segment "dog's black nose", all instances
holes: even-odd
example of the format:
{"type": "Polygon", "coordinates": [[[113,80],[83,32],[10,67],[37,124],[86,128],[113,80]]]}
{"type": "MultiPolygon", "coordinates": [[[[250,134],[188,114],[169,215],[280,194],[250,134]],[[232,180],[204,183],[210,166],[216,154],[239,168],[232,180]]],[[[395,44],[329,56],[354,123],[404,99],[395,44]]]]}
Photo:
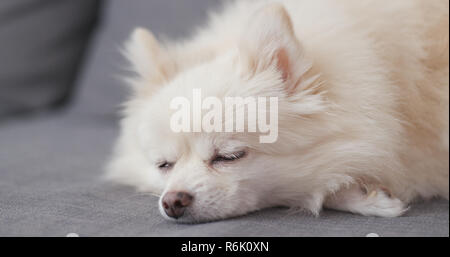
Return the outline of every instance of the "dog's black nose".
{"type": "Polygon", "coordinates": [[[165,212],[168,216],[176,219],[180,217],[184,214],[185,209],[191,204],[193,200],[193,196],[185,192],[168,192],[163,196],[162,200],[162,204],[165,212]]]}

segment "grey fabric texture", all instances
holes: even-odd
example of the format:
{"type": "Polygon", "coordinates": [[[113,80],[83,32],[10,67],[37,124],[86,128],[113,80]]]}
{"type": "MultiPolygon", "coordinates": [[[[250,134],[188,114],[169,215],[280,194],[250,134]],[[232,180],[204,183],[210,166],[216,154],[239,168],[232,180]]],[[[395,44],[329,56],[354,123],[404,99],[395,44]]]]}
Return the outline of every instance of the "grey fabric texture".
{"type": "Polygon", "coordinates": [[[126,91],[113,75],[120,70],[123,60],[119,55],[117,49],[134,26],[146,26],[158,35],[162,33],[175,37],[186,35],[193,26],[202,22],[205,17],[205,10],[213,5],[217,5],[217,1],[203,0],[176,1],[112,0],[106,7],[102,26],[90,51],[90,58],[80,80],[77,102],[67,111],[33,118],[12,120],[0,126],[0,236],[65,236],[69,233],[76,233],[82,236],[352,236],[363,237],[372,232],[382,236],[449,236],[449,206],[446,200],[435,200],[413,204],[405,216],[391,219],[385,218],[367,217],[329,210],[325,210],[320,217],[314,217],[306,213],[292,213],[283,208],[274,208],[227,220],[202,224],[178,224],[165,220],[159,213],[155,196],[135,192],[132,188],[107,183],[101,180],[102,171],[118,133],[117,119],[115,113],[120,102],[125,99],[126,91]]]}
{"type": "Polygon", "coordinates": [[[86,47],[87,41],[96,19],[99,1],[95,0],[48,0],[44,1],[36,0],[1,0],[0,6],[0,120],[4,115],[40,110],[63,103],[69,96],[81,58],[82,54],[86,47]]]}

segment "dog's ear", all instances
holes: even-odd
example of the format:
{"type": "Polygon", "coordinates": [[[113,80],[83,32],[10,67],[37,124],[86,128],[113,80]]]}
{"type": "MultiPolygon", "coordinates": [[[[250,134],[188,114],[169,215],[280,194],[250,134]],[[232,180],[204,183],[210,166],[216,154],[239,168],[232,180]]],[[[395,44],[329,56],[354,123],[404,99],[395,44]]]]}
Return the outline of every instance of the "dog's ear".
{"type": "Polygon", "coordinates": [[[300,80],[301,75],[310,68],[310,64],[303,59],[303,51],[300,42],[297,40],[289,14],[281,4],[276,3],[266,6],[259,10],[250,18],[244,33],[241,37],[239,46],[240,58],[247,72],[256,73],[274,67],[280,72],[281,79],[286,83],[286,89],[289,93],[294,91],[300,80]]]}
{"type": "Polygon", "coordinates": [[[166,49],[160,46],[158,42],[151,32],[143,28],[136,28],[133,32],[130,38],[125,44],[124,55],[129,61],[132,67],[131,68],[134,72],[148,83],[156,84],[160,84],[168,80],[175,72],[175,66],[166,49]]]}

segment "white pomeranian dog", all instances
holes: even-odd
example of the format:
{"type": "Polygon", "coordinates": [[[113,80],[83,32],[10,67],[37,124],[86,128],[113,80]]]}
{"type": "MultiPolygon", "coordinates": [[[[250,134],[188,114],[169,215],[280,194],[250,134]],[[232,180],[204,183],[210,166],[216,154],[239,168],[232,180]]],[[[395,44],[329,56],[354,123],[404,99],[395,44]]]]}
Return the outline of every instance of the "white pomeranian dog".
{"type": "MultiPolygon", "coordinates": [[[[113,157],[108,166],[107,177],[120,183],[134,186],[139,190],[160,195],[159,210],[165,218],[185,222],[203,222],[241,215],[271,206],[285,206],[309,211],[317,216],[324,207],[366,215],[393,217],[403,214],[414,199],[449,196],[449,0],[402,0],[390,1],[368,0],[289,0],[271,1],[227,1],[222,10],[211,14],[208,24],[187,40],[160,44],[150,32],[142,28],[135,29],[126,45],[125,54],[137,76],[127,79],[133,90],[132,97],[125,103],[121,131],[113,157]],[[277,97],[277,138],[271,143],[260,143],[262,132],[173,131],[170,118],[177,112],[170,103],[177,97],[194,100],[193,91],[202,89],[202,98],[251,97],[277,97]]],[[[229,117],[221,121],[221,125],[237,122],[229,117]]],[[[191,126],[198,126],[199,121],[192,118],[191,126]]],[[[251,111],[246,111],[246,116],[254,115],[251,111]]]]}

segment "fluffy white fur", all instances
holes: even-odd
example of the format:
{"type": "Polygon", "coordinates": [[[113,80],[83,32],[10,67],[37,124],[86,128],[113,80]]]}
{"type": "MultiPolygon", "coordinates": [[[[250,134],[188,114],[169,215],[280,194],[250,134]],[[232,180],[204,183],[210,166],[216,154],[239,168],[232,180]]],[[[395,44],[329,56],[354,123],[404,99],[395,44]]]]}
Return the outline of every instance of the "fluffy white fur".
{"type": "Polygon", "coordinates": [[[360,0],[334,1],[289,0],[271,1],[228,1],[220,12],[212,13],[208,24],[187,40],[159,44],[151,33],[141,28],[136,29],[126,46],[126,53],[137,76],[128,80],[133,89],[133,95],[125,105],[120,137],[113,157],[108,167],[108,178],[160,195],[170,191],[184,191],[194,195],[194,200],[180,220],[185,222],[214,220],[240,215],[263,208],[279,205],[305,209],[317,215],[324,206],[365,215],[393,217],[402,214],[413,199],[439,196],[448,199],[449,193],[449,15],[449,2],[445,0],[398,0],[394,1],[360,0]],[[203,96],[279,96],[279,138],[275,144],[259,144],[257,133],[172,133],[169,127],[170,100],[178,95],[191,98],[193,88],[201,88],[203,96]],[[231,163],[212,165],[208,162],[216,152],[230,153],[243,149],[249,152],[246,157],[231,163]],[[177,163],[170,171],[160,171],[156,165],[160,160],[177,163]]]}

